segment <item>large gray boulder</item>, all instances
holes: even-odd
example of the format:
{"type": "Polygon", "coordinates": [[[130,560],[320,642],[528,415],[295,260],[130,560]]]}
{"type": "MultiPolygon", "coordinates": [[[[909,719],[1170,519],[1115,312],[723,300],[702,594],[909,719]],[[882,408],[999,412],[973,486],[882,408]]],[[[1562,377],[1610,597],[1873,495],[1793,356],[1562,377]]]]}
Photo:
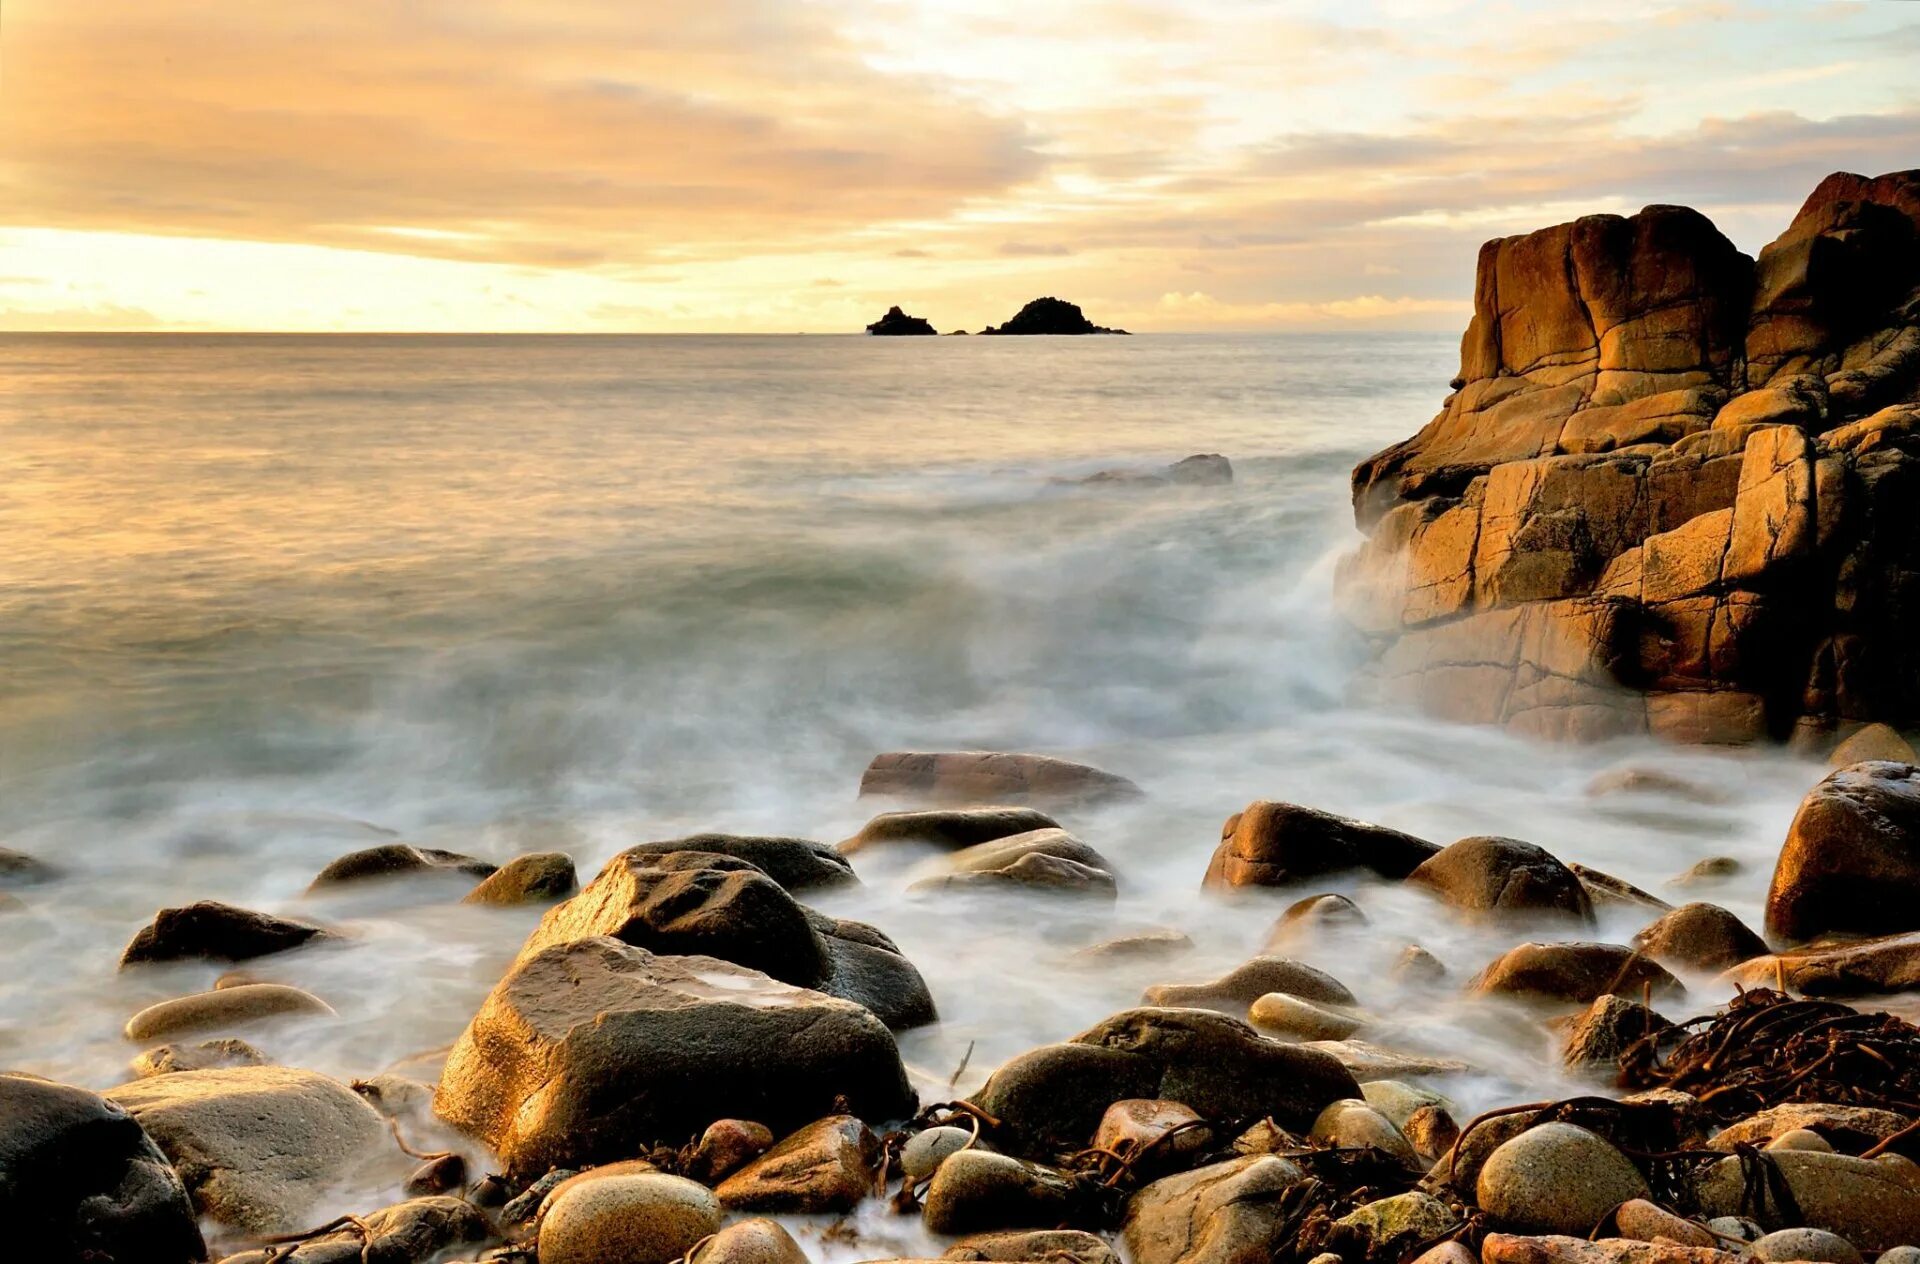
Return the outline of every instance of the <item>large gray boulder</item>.
{"type": "Polygon", "coordinates": [[[580,894],[548,911],[521,951],[522,960],[550,947],[606,935],[654,953],[710,956],[760,972],[791,985],[825,992],[866,1006],[891,1027],[901,1029],[932,1021],[936,1013],[922,976],[885,935],[864,924],[828,918],[798,903],[778,881],[747,859],[684,849],[657,853],[638,848],[615,856],[580,894]]]}
{"type": "Polygon", "coordinates": [[[182,1072],[143,1079],[111,1091],[107,1096],[137,1118],[178,1170],[200,1213],[225,1226],[256,1233],[284,1233],[303,1228],[321,1199],[340,1184],[399,1156],[382,1117],[348,1087],[317,1073],[277,1066],[252,1066],[182,1072]]]}
{"type": "Polygon", "coordinates": [[[1183,1103],[1205,1118],[1224,1121],[1271,1116],[1283,1126],[1304,1131],[1331,1101],[1361,1095],[1354,1077],[1328,1054],[1266,1039],[1237,1019],[1206,1010],[1139,1008],[1115,1014],[1067,1042],[1040,1047],[1006,1062],[974,1097],[975,1104],[1007,1125],[1004,1140],[1022,1153],[1036,1155],[1086,1147],[1109,1106],[1125,1099],[1156,1099],[1183,1103]]]}
{"type": "Polygon", "coordinates": [[[0,1222],[4,1222],[8,1257],[41,1264],[196,1264],[207,1254],[185,1189],[160,1149],[125,1109],[91,1092],[22,1074],[0,1074],[0,1222]]]}
{"type": "Polygon", "coordinates": [[[721,1118],[753,1119],[784,1133],[843,1109],[876,1123],[911,1115],[915,1103],[891,1033],[868,1009],[844,1000],[784,984],[762,973],[705,956],[660,956],[611,937],[593,937],[524,953],[489,996],[452,1049],[434,1101],[441,1118],[488,1143],[515,1177],[530,1179],[555,1166],[582,1167],[631,1157],[653,1143],[681,1144],[721,1118]]]}

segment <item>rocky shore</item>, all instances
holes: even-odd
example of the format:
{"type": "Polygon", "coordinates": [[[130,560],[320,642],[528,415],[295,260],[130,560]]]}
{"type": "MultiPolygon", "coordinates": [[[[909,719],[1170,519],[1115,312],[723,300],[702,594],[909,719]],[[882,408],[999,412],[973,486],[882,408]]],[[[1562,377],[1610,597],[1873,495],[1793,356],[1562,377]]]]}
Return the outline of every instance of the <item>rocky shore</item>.
{"type": "Polygon", "coordinates": [[[1368,543],[1345,565],[1339,586],[1345,614],[1375,640],[1369,692],[1464,721],[1582,740],[1643,732],[1686,742],[1739,743],[1774,737],[1828,744],[1866,721],[1911,724],[1920,714],[1916,611],[1920,602],[1920,261],[1920,171],[1868,178],[1842,173],[1824,179],[1781,235],[1750,260],[1700,213],[1655,205],[1633,216],[1597,215],[1484,245],[1453,391],[1432,423],[1353,470],[1353,506],[1368,543]]]}
{"type": "MultiPolygon", "coordinates": [[[[859,1224],[910,1222],[950,1260],[1084,1264],[1746,1264],[1750,1261],[1920,1262],[1920,1029],[1872,1004],[1920,988],[1920,768],[1890,731],[1857,740],[1902,756],[1839,766],[1810,789],[1780,846],[1762,927],[1712,903],[1667,901],[1525,840],[1480,835],[1446,843],[1291,802],[1257,801],[1227,815],[1216,844],[1191,839],[1192,880],[1224,904],[1270,907],[1272,930],[1221,978],[1180,972],[1181,928],[1120,933],[1077,954],[1089,970],[1139,962],[1166,971],[1131,1007],[1004,1060],[974,1092],[942,1095],[902,1059],[901,1039],[940,1020],[940,1000],[885,930],[813,907],[862,887],[856,868],[911,848],[937,857],[914,888],[927,900],[1028,900],[1063,910],[1109,903],[1128,875],[1067,825],[1151,794],[1130,779],[1070,760],[974,750],[877,756],[859,786],[883,810],[838,846],[796,837],[703,834],[627,847],[581,888],[568,855],[530,852],[498,867],[459,853],[390,842],[336,858],[314,877],[318,892],[419,887],[471,905],[546,910],[428,1082],[376,1068],[351,1083],[275,1061],[249,1041],[280,1016],[332,1014],[326,998],[275,980],[276,967],[340,938],[322,922],[206,901],[160,911],[128,939],[122,971],[201,971],[211,987],[160,1002],[130,1017],[131,1079],[102,1093],[19,1073],[0,1074],[0,1202],[18,1258],[44,1262],[307,1264],[535,1261],[545,1264],[778,1264],[864,1259],[859,1224]],[[1539,1079],[1582,1089],[1468,1112],[1459,1104],[1477,1069],[1423,1043],[1393,1015],[1419,996],[1457,996],[1537,1041],[1539,1079]],[[1384,909],[1414,899],[1503,946],[1486,960],[1447,963],[1409,940],[1392,972],[1341,977],[1298,959],[1355,933],[1393,939],[1384,909]],[[328,1219],[315,1213],[342,1187],[385,1189],[387,1201],[328,1219]],[[1602,931],[1626,918],[1641,929],[1612,942],[1602,931]]],[[[0,877],[18,899],[81,876],[8,851],[0,877]]],[[[1716,867],[1702,863],[1678,880],[1710,886],[1716,867]]]]}

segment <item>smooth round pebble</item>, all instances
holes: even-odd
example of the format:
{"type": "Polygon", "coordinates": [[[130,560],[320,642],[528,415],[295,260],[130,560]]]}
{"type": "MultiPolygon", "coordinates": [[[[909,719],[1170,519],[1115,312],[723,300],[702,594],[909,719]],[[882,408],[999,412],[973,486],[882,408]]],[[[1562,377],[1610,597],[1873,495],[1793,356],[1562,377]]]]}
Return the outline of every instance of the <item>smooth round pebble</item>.
{"type": "Polygon", "coordinates": [[[1858,1250],[1844,1238],[1824,1230],[1803,1227],[1779,1230],[1765,1235],[1754,1241],[1750,1250],[1756,1259],[1781,1264],[1788,1261],[1808,1261],[1814,1264],[1862,1264],[1862,1258],[1858,1250]]]}
{"type": "Polygon", "coordinates": [[[785,1228],[773,1219],[761,1217],[738,1222],[728,1226],[701,1244],[687,1264],[808,1264],[805,1253],[785,1228]]]}
{"type": "Polygon", "coordinates": [[[1553,1122],[1529,1129],[1496,1148],[1480,1170],[1477,1185],[1478,1205],[1499,1223],[1527,1232],[1586,1237],[1602,1218],[1630,1199],[1650,1197],[1647,1181],[1625,1156],[1596,1133],[1572,1124],[1553,1122]]]}
{"type": "Polygon", "coordinates": [[[1795,1128],[1782,1133],[1771,1141],[1765,1148],[1769,1150],[1786,1150],[1824,1152],[1831,1153],[1834,1149],[1827,1140],[1818,1133],[1806,1128],[1795,1128]]]}
{"type": "Polygon", "coordinates": [[[602,1177],[579,1182],[559,1193],[542,1215],[538,1237],[538,1253],[542,1264],[669,1264],[720,1228],[722,1213],[717,1199],[705,1187],[686,1179],[656,1172],[602,1177]]]}
{"type": "Polygon", "coordinates": [[[1920,1246],[1903,1245],[1888,1249],[1877,1257],[1875,1264],[1920,1264],[1920,1246]]]}
{"type": "Polygon", "coordinates": [[[1341,1040],[1359,1030],[1363,1023],[1356,1017],[1314,1004],[1288,994],[1275,992],[1262,995],[1252,1003],[1249,1013],[1250,1022],[1260,1030],[1294,1037],[1301,1040],[1341,1040]]]}
{"type": "Polygon", "coordinates": [[[952,1154],[966,1148],[973,1137],[969,1129],[944,1125],[925,1129],[910,1139],[901,1150],[902,1168],[908,1178],[916,1183],[931,1177],[942,1161],[952,1154]]]}

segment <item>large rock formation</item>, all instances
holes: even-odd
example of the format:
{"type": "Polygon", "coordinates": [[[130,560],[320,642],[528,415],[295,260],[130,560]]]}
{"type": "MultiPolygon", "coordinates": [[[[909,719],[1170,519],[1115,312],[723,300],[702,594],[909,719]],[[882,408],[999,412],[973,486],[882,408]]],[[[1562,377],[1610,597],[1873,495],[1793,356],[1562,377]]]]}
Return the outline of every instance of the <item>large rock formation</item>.
{"type": "Polygon", "coordinates": [[[1059,335],[1126,334],[1125,330],[1097,326],[1088,320],[1077,304],[1049,296],[1029,301],[1016,315],[1000,326],[984,328],[981,332],[987,335],[1059,335]]]}
{"type": "Polygon", "coordinates": [[[1920,171],[1870,178],[1838,173],[1820,184],[1784,234],[1750,261],[1696,211],[1657,205],[1630,217],[1594,216],[1483,246],[1460,372],[1439,415],[1415,436],[1364,461],[1353,473],[1355,515],[1369,542],[1341,568],[1342,610],[1381,642],[1366,682],[1374,696],[1417,703],[1450,718],[1554,736],[1595,737],[1644,732],[1686,741],[1737,742],[1920,714],[1920,378],[1920,171]]]}
{"type": "Polygon", "coordinates": [[[877,336],[936,336],[937,330],[924,318],[908,315],[897,305],[891,307],[881,319],[866,326],[867,334],[877,336]]]}

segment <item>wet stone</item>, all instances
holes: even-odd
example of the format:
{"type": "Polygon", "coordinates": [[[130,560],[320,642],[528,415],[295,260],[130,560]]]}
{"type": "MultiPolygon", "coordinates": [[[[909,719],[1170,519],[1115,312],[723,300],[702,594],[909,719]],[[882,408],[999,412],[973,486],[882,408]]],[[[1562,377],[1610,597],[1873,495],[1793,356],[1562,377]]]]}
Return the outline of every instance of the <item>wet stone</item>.
{"type": "Polygon", "coordinates": [[[879,1141],[860,1119],[843,1115],[824,1119],[800,1129],[726,1179],[715,1191],[721,1203],[729,1210],[797,1214],[848,1212],[872,1191],[880,1147],[879,1141]]]}
{"type": "Polygon", "coordinates": [[[219,961],[243,961],[292,949],[314,941],[332,937],[331,932],[309,923],[264,914],[213,901],[203,901],[192,905],[163,909],[131,939],[121,957],[121,968],[142,963],[195,959],[219,961]]]}
{"type": "Polygon", "coordinates": [[[719,1231],[723,1212],[713,1193],[693,1181],[656,1172],[578,1179],[551,1201],[541,1216],[537,1249],[541,1264],[605,1264],[616,1259],[624,1264],[667,1264],[684,1256],[697,1242],[719,1231]]]}
{"type": "Polygon", "coordinates": [[[772,1148],[774,1140],[771,1130],[758,1122],[724,1118],[713,1123],[704,1130],[689,1161],[687,1175],[711,1183],[722,1179],[772,1148]]]}
{"type": "Polygon", "coordinates": [[[1078,1230],[1053,1229],[992,1232],[965,1236],[943,1253],[943,1259],[1001,1264],[1028,1264],[1033,1261],[1048,1264],[1119,1264],[1118,1257],[1106,1241],[1094,1234],[1078,1230]]]}
{"type": "Polygon", "coordinates": [[[541,852],[518,856],[484,879],[464,897],[462,902],[505,906],[556,901],[571,896],[578,889],[577,875],[572,857],[560,852],[541,852]]]}
{"type": "Polygon", "coordinates": [[[1493,1151],[1481,1168],[1476,1184],[1478,1205],[1500,1224],[1528,1232],[1585,1236],[1613,1209],[1630,1199],[1649,1196],[1646,1180],[1627,1158],[1605,1140],[1587,1129],[1556,1121],[1526,1130],[1493,1151]]]}
{"type": "Polygon", "coordinates": [[[1861,1254],[1850,1242],[1834,1233],[1812,1228],[1792,1228],[1769,1233],[1753,1242],[1751,1249],[1755,1259],[1775,1264],[1784,1264],[1789,1261],[1809,1261],[1818,1264],[1862,1264],[1861,1254]]]}
{"type": "Polygon", "coordinates": [[[936,1233],[956,1234],[995,1229],[1053,1226],[1071,1218],[1082,1203],[1071,1177],[1062,1171],[1003,1155],[973,1149],[953,1154],[940,1164],[925,1195],[923,1217],[927,1229],[936,1233]]]}
{"type": "Polygon", "coordinates": [[[192,1044],[167,1044],[150,1049],[137,1056],[129,1066],[136,1079],[182,1071],[202,1070],[236,1066],[264,1065],[270,1060],[251,1044],[236,1038],[220,1038],[192,1044]]]}
{"type": "Polygon", "coordinates": [[[977,1144],[971,1130],[949,1125],[927,1128],[916,1134],[901,1148],[901,1162],[903,1170],[909,1179],[916,1183],[929,1179],[948,1156],[977,1144]]]}

